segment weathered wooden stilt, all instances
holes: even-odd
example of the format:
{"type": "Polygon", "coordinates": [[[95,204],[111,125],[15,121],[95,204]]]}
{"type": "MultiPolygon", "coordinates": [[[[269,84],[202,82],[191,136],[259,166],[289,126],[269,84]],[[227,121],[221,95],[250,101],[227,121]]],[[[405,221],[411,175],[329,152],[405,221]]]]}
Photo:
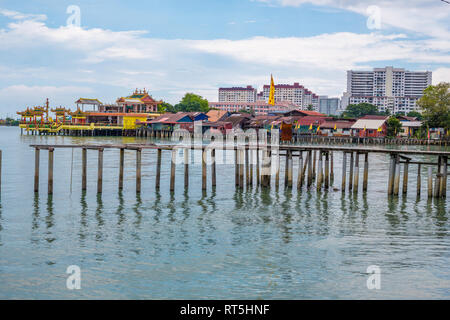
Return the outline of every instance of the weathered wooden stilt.
{"type": "Polygon", "coordinates": [[[312,154],[311,150],[309,151],[308,152],[308,173],[307,182],[307,186],[310,187],[312,183],[312,154]]]}
{"type": "Polygon", "coordinates": [[[87,188],[87,150],[88,149],[84,148],[82,150],[82,191],[86,190],[87,188]]]}
{"type": "Polygon", "coordinates": [[[347,154],[344,150],[343,154],[342,167],[342,175],[341,189],[345,194],[346,184],[346,174],[347,158],[347,154]]]}
{"type": "Polygon", "coordinates": [[[253,174],[254,158],[254,151],[251,147],[249,151],[250,155],[250,169],[249,167],[250,173],[250,185],[253,185],[253,174]]]}
{"type": "Polygon", "coordinates": [[[48,157],[49,155],[48,162],[48,194],[53,194],[53,170],[54,154],[54,150],[53,148],[49,148],[48,151],[48,157]]]}
{"type": "Polygon", "coordinates": [[[202,150],[202,190],[206,190],[207,188],[207,175],[206,158],[206,152],[204,147],[202,150]]]}
{"type": "Polygon", "coordinates": [[[173,192],[175,187],[175,177],[176,163],[176,159],[177,149],[175,148],[174,147],[171,151],[171,162],[170,181],[170,191],[173,192]]]}
{"type": "Polygon", "coordinates": [[[184,185],[186,189],[188,188],[189,184],[189,151],[191,151],[187,148],[185,148],[184,151],[184,185]]]}
{"type": "Polygon", "coordinates": [[[141,149],[137,149],[139,150],[136,150],[136,193],[140,193],[141,191],[141,156],[142,152],[141,149]]]}
{"type": "Polygon", "coordinates": [[[237,147],[235,147],[235,180],[235,186],[239,186],[240,181],[239,176],[239,151],[237,147]]]}
{"type": "Polygon", "coordinates": [[[333,151],[330,151],[330,185],[333,185],[334,179],[334,155],[333,151]]]}
{"type": "Polygon", "coordinates": [[[162,150],[157,148],[157,157],[156,172],[155,183],[155,187],[158,191],[160,187],[161,165],[162,150]]]}
{"type": "Polygon", "coordinates": [[[245,153],[243,148],[240,148],[239,151],[239,185],[242,189],[244,186],[244,171],[245,157],[245,153]]]}
{"type": "Polygon", "coordinates": [[[355,159],[355,167],[354,180],[354,184],[353,189],[354,193],[358,193],[359,181],[359,152],[356,152],[355,159]]]}
{"type": "Polygon", "coordinates": [[[349,176],[349,185],[348,187],[349,191],[352,191],[353,187],[353,183],[354,167],[354,154],[355,153],[351,152],[350,159],[349,176]]]}
{"type": "Polygon", "coordinates": [[[421,192],[421,165],[419,162],[418,166],[417,181],[417,196],[420,196],[421,192]]]}
{"type": "Polygon", "coordinates": [[[260,159],[259,150],[259,146],[257,146],[256,153],[256,172],[257,186],[259,186],[261,182],[260,167],[260,159]]]}
{"type": "Polygon", "coordinates": [[[293,165],[292,150],[289,150],[288,153],[288,187],[291,188],[292,188],[293,182],[293,165]]]}
{"type": "Polygon", "coordinates": [[[322,183],[323,177],[322,159],[322,152],[323,151],[319,150],[318,155],[318,160],[317,177],[316,183],[317,189],[317,191],[320,191],[322,183]]]}
{"type": "Polygon", "coordinates": [[[288,187],[288,183],[289,167],[289,155],[288,157],[289,152],[290,151],[286,150],[285,155],[285,165],[284,186],[287,187],[288,187]]]}
{"type": "Polygon", "coordinates": [[[329,188],[330,174],[329,169],[330,171],[330,165],[329,152],[326,152],[325,155],[325,181],[324,185],[325,189],[327,189],[329,188]]]}
{"type": "Polygon", "coordinates": [[[368,182],[368,153],[365,153],[364,158],[364,165],[363,182],[363,192],[367,192],[368,182]]]}
{"type": "Polygon", "coordinates": [[[119,190],[121,190],[123,189],[123,185],[124,169],[124,154],[125,150],[122,148],[120,149],[119,162],[119,190]]]}
{"type": "Polygon", "coordinates": [[[298,172],[297,185],[297,189],[301,189],[301,188],[303,184],[304,171],[303,170],[303,153],[301,150],[299,153],[299,159],[298,172]]]}
{"type": "Polygon", "coordinates": [[[432,175],[432,167],[430,166],[428,166],[428,198],[432,198],[433,194],[433,190],[432,175]]]}
{"type": "MultiPolygon", "coordinates": [[[[313,168],[312,170],[313,180],[316,179],[316,168],[317,156],[317,152],[315,149],[313,152],[313,168]]],[[[321,152],[319,149],[319,153],[321,152]]]]}
{"type": "MultiPolygon", "coordinates": [[[[216,149],[212,149],[211,152],[211,166],[212,182],[212,186],[215,187],[216,185],[216,149]]],[[[246,159],[248,157],[248,153],[247,152],[247,156],[246,159]]],[[[247,184],[249,183],[247,179],[247,184]]],[[[248,164],[246,165],[248,166],[248,164]]],[[[246,168],[248,169],[248,167],[246,168]]]]}
{"type": "Polygon", "coordinates": [[[99,149],[98,150],[98,174],[97,189],[97,193],[102,193],[102,187],[103,169],[103,151],[105,151],[101,148],[99,149]]]}
{"type": "Polygon", "coordinates": [[[278,147],[275,157],[276,168],[275,179],[275,187],[278,188],[279,188],[279,184],[280,170],[280,150],[278,147]]]}
{"type": "Polygon", "coordinates": [[[250,184],[250,178],[249,161],[249,152],[248,147],[245,146],[245,172],[246,182],[246,186],[249,186],[250,184]]]}
{"type": "Polygon", "coordinates": [[[393,193],[394,184],[395,174],[395,158],[393,154],[390,154],[390,163],[388,181],[388,195],[392,195],[393,193]]]}
{"type": "Polygon", "coordinates": [[[400,162],[399,164],[400,157],[397,155],[395,155],[395,169],[394,186],[394,195],[397,196],[398,196],[399,192],[400,176],[400,162]]]}
{"type": "MultiPolygon", "coordinates": [[[[39,190],[39,176],[40,158],[40,152],[39,148],[35,148],[35,166],[34,185],[34,192],[38,192],[39,190]]],[[[0,163],[1,165],[1,150],[0,152],[0,163]]],[[[1,166],[0,165],[0,170],[1,170],[1,166]]]]}
{"type": "Polygon", "coordinates": [[[441,196],[445,198],[446,198],[447,190],[447,182],[448,170],[448,166],[447,161],[448,163],[448,157],[443,157],[443,164],[442,189],[443,191],[441,196]]]}
{"type": "Polygon", "coordinates": [[[403,183],[402,192],[405,196],[407,194],[408,182],[408,174],[409,160],[408,160],[404,163],[403,178],[403,183]]]}

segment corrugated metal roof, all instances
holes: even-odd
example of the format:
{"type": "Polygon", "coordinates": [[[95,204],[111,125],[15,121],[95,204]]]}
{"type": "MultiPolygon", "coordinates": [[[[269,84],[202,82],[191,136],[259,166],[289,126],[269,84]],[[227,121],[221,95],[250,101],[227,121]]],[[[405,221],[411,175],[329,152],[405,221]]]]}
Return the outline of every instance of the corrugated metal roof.
{"type": "Polygon", "coordinates": [[[370,129],[377,129],[381,127],[386,121],[385,119],[377,120],[379,119],[360,119],[356,121],[357,122],[350,127],[353,129],[365,129],[363,128],[370,129]]]}

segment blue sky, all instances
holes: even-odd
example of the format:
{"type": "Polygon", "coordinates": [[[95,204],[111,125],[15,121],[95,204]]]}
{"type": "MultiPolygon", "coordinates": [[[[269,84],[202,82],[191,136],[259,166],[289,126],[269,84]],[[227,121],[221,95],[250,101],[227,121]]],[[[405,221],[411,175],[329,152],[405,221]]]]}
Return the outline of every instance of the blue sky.
{"type": "Polygon", "coordinates": [[[346,70],[379,67],[390,65],[416,70],[433,70],[433,82],[450,81],[450,6],[438,0],[357,1],[353,0],[262,0],[120,1],[116,0],[84,1],[31,1],[23,2],[4,0],[0,3],[0,116],[12,115],[16,110],[41,103],[48,97],[52,105],[72,106],[78,97],[96,97],[105,102],[114,102],[117,97],[127,95],[136,87],[149,89],[155,98],[176,104],[185,92],[197,92],[212,101],[217,100],[218,86],[253,85],[259,88],[268,83],[271,72],[277,83],[299,82],[320,95],[341,96],[346,87],[346,70]],[[68,26],[66,9],[70,5],[79,6],[81,14],[81,27],[68,26]],[[379,14],[380,28],[369,28],[367,22],[371,17],[370,5],[376,5],[379,14]]]}

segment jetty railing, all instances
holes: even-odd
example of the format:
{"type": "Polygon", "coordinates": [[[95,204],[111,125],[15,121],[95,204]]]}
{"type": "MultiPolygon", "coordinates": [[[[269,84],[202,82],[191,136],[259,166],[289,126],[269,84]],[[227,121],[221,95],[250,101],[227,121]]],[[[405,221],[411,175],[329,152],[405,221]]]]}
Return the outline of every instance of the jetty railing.
{"type": "Polygon", "coordinates": [[[334,154],[342,151],[342,180],[341,191],[357,194],[359,190],[360,170],[360,160],[363,159],[362,192],[368,192],[370,153],[390,154],[389,171],[387,179],[387,195],[392,196],[398,196],[400,192],[401,168],[403,164],[403,173],[402,194],[406,195],[408,190],[408,180],[410,165],[417,165],[417,196],[420,197],[421,187],[421,172],[422,166],[428,166],[428,197],[434,197],[439,198],[446,197],[448,169],[448,160],[450,152],[440,151],[404,150],[327,146],[305,146],[258,144],[235,144],[231,146],[218,144],[210,145],[182,145],[127,144],[93,145],[29,145],[35,149],[35,160],[34,191],[39,192],[39,184],[40,150],[48,150],[48,194],[53,194],[53,175],[54,153],[56,149],[82,149],[82,190],[87,190],[87,150],[94,150],[98,151],[97,168],[97,193],[102,193],[103,179],[103,153],[105,149],[119,149],[119,189],[123,189],[124,165],[124,151],[136,151],[136,192],[141,193],[142,175],[142,151],[146,149],[156,149],[155,188],[159,190],[161,177],[162,152],[170,154],[170,191],[175,192],[176,167],[177,152],[181,149],[184,153],[184,188],[189,189],[189,168],[190,150],[197,150],[201,151],[202,180],[201,187],[204,192],[207,188],[207,155],[210,155],[211,184],[214,188],[217,182],[216,157],[216,150],[230,151],[234,154],[235,178],[235,188],[251,187],[254,183],[258,186],[269,188],[273,179],[276,189],[280,184],[280,162],[283,156],[285,163],[284,188],[293,188],[293,159],[298,157],[297,190],[305,186],[312,189],[314,181],[317,191],[327,190],[333,185],[334,177],[334,154]],[[415,161],[410,157],[416,155],[433,157],[438,161],[415,161]],[[433,185],[432,167],[437,167],[433,185]]]}

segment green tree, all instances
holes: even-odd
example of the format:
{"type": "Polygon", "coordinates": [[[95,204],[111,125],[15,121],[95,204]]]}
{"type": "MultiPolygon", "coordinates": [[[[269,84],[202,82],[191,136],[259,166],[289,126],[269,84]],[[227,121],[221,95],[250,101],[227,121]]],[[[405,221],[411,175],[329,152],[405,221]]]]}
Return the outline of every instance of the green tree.
{"type": "Polygon", "coordinates": [[[199,95],[197,95],[193,93],[186,93],[185,95],[179,103],[174,106],[175,111],[190,112],[208,112],[209,110],[209,106],[208,101],[199,95]]]}
{"type": "Polygon", "coordinates": [[[174,112],[175,109],[174,108],[170,103],[164,102],[162,104],[158,105],[158,112],[162,113],[169,112],[174,112]]]}
{"type": "Polygon", "coordinates": [[[352,104],[348,105],[346,109],[343,113],[343,116],[349,118],[360,118],[366,115],[378,115],[382,114],[378,111],[378,107],[374,105],[367,103],[360,103],[358,104],[352,104]]]}
{"type": "Polygon", "coordinates": [[[416,119],[420,121],[423,120],[423,116],[420,112],[416,111],[411,111],[406,115],[409,117],[413,117],[418,118],[416,119]]]}
{"type": "Polygon", "coordinates": [[[311,104],[310,103],[307,107],[307,110],[310,111],[314,111],[314,106],[311,104]]]}
{"type": "Polygon", "coordinates": [[[448,131],[450,128],[450,83],[443,82],[434,86],[432,85],[428,87],[424,90],[424,95],[419,99],[417,103],[421,108],[424,120],[429,127],[439,128],[443,128],[448,131]]]}
{"type": "Polygon", "coordinates": [[[393,137],[397,136],[400,132],[402,126],[401,123],[395,116],[391,116],[387,121],[387,136],[389,137],[393,137]]]}

